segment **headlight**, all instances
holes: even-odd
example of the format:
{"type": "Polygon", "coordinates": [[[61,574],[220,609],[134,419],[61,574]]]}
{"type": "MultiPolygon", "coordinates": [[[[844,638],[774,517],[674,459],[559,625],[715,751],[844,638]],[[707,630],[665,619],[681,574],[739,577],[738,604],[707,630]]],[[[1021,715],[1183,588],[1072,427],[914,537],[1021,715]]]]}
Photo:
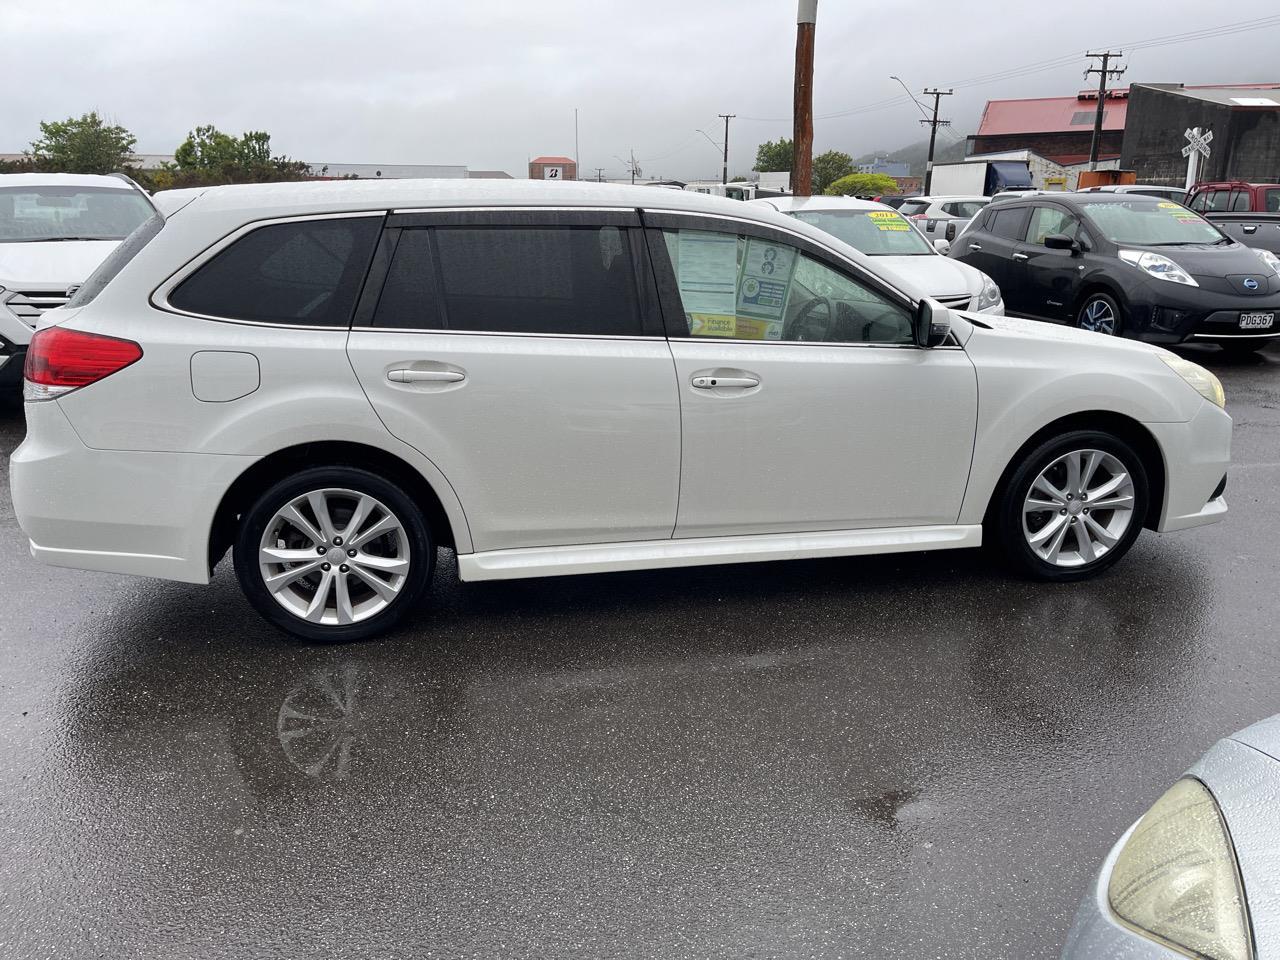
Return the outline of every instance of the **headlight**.
{"type": "Polygon", "coordinates": [[[1280,276],[1280,258],[1270,251],[1263,249],[1256,249],[1255,251],[1264,264],[1274,272],[1280,276]]]}
{"type": "Polygon", "coordinates": [[[1001,302],[1001,292],[994,280],[984,273],[980,273],[983,283],[981,291],[970,307],[975,311],[983,311],[995,306],[1001,302]]]}
{"type": "Polygon", "coordinates": [[[1112,910],[1122,919],[1148,936],[1213,960],[1252,960],[1247,907],[1235,858],[1224,821],[1212,795],[1199,781],[1185,777],[1168,790],[1141,819],[1115,861],[1108,887],[1108,897],[1112,910]]]}
{"type": "Polygon", "coordinates": [[[1120,250],[1118,254],[1120,259],[1133,265],[1155,278],[1190,286],[1198,286],[1197,282],[1177,264],[1166,256],[1151,252],[1120,250]]]}
{"type": "Polygon", "coordinates": [[[1213,374],[1201,366],[1169,352],[1163,351],[1159,354],[1160,359],[1203,397],[1221,408],[1225,409],[1225,394],[1221,381],[1213,374]]]}

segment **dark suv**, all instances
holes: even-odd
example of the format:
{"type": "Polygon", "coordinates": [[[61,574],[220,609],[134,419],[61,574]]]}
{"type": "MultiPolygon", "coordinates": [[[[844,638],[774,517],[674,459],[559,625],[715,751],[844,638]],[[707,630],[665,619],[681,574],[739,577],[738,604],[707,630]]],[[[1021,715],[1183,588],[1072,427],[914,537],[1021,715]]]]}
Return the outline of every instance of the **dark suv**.
{"type": "Polygon", "coordinates": [[[1280,257],[1239,244],[1200,216],[1179,204],[1131,194],[1088,193],[1044,196],[988,206],[953,246],[949,255],[989,274],[1002,289],[1008,313],[1073,325],[1103,333],[1168,344],[1195,339],[1217,343],[1229,350],[1244,352],[1258,349],[1280,335],[1280,257]]]}

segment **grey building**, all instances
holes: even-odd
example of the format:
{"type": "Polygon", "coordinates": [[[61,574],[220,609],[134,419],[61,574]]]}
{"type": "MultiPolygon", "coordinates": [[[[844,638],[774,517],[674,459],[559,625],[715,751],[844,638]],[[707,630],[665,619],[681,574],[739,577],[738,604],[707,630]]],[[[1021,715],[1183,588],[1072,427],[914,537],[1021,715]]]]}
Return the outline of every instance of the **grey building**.
{"type": "Polygon", "coordinates": [[[1187,144],[1184,134],[1188,128],[1199,127],[1213,131],[1210,156],[1200,163],[1199,180],[1234,180],[1277,182],[1280,177],[1280,83],[1187,87],[1180,84],[1133,84],[1130,89],[1120,165],[1121,169],[1133,169],[1140,183],[1183,185],[1187,175],[1187,161],[1180,152],[1187,144]]]}
{"type": "Polygon", "coordinates": [[[870,163],[863,163],[856,166],[857,173],[882,174],[895,178],[905,178],[910,176],[910,165],[905,162],[890,161],[886,159],[878,159],[870,163]]]}

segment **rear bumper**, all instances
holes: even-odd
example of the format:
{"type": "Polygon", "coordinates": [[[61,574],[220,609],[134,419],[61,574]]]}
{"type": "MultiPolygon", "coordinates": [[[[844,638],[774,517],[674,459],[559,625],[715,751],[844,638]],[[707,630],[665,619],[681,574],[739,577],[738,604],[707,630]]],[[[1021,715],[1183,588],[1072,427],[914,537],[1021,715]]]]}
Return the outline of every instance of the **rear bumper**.
{"type": "Polygon", "coordinates": [[[257,458],[240,456],[98,450],[85,447],[56,401],[25,404],[28,427],[27,437],[10,458],[11,489],[17,521],[30,540],[33,557],[52,565],[200,583],[209,582],[208,538],[216,508],[229,485],[257,458]]]}
{"type": "Polygon", "coordinates": [[[1227,512],[1227,504],[1219,489],[1230,465],[1231,417],[1211,402],[1203,401],[1195,416],[1185,423],[1146,423],[1161,448],[1166,468],[1164,499],[1156,529],[1163,532],[1176,531],[1215,522],[1224,518],[1227,512]]]}

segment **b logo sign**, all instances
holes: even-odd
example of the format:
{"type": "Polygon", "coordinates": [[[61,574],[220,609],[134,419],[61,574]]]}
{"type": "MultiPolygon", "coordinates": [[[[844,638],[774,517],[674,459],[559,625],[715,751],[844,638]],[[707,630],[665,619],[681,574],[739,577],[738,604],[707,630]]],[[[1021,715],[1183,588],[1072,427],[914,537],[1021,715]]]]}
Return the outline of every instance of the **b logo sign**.
{"type": "Polygon", "coordinates": [[[558,180],[563,179],[563,168],[559,166],[549,166],[544,168],[544,179],[551,180],[558,180]]]}

